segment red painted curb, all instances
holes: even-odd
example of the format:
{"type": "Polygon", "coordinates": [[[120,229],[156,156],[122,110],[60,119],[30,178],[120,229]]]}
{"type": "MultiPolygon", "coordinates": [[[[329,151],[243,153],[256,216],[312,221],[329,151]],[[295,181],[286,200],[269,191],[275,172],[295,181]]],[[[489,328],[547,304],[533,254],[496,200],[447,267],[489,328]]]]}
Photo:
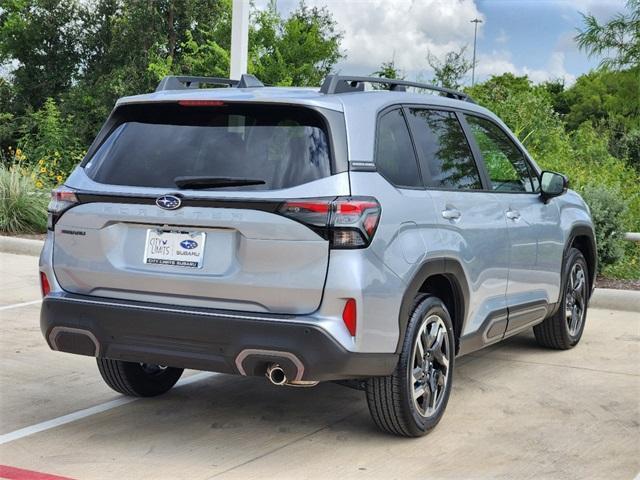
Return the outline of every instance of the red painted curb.
{"type": "Polygon", "coordinates": [[[66,477],[27,470],[4,465],[0,465],[0,478],[7,480],[73,480],[72,478],[66,477]]]}

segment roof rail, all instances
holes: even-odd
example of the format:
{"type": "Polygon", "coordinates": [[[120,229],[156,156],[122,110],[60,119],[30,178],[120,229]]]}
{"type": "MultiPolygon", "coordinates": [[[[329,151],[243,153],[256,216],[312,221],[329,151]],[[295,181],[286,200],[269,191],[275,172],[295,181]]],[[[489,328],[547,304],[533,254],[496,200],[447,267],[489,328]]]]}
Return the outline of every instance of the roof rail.
{"type": "Polygon", "coordinates": [[[159,83],[155,91],[194,89],[201,88],[206,85],[212,85],[241,88],[249,88],[262,87],[265,85],[253,75],[243,74],[239,81],[226,78],[214,77],[192,76],[165,76],[159,83]]]}
{"type": "Polygon", "coordinates": [[[434,91],[442,94],[450,98],[475,103],[471,97],[462,92],[447,88],[428,84],[397,79],[391,79],[379,77],[366,77],[335,75],[328,75],[325,79],[320,89],[320,93],[329,94],[364,91],[364,84],[366,83],[386,85],[389,90],[394,91],[406,91],[406,87],[414,87],[434,91]]]}

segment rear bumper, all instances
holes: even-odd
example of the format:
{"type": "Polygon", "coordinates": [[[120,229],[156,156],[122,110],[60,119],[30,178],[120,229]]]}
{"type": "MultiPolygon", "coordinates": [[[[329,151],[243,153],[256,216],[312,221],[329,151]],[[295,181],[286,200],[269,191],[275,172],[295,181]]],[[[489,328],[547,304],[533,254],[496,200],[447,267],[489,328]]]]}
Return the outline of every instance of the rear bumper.
{"type": "Polygon", "coordinates": [[[291,380],[321,381],[389,375],[395,367],[399,356],[391,353],[356,353],[347,351],[323,329],[302,317],[266,315],[242,312],[187,308],[139,302],[131,302],[56,292],[43,300],[40,320],[42,333],[52,349],[71,353],[129,361],[244,375],[263,375],[269,362],[280,363],[291,380]]]}

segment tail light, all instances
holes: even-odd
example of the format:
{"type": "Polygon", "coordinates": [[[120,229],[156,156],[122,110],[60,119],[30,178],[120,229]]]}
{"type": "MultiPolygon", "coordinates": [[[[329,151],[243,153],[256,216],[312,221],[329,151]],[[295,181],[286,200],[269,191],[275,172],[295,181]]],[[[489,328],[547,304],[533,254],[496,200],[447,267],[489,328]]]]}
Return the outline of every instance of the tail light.
{"type": "Polygon", "coordinates": [[[53,230],[56,223],[62,214],[62,213],[78,203],[78,199],[75,192],[67,187],[59,187],[51,192],[51,199],[48,208],[48,221],[47,226],[49,230],[53,230]]]}
{"type": "Polygon", "coordinates": [[[45,297],[50,293],[51,289],[48,279],[45,273],[44,272],[40,272],[40,280],[42,297],[44,298],[45,297]]]}
{"type": "Polygon", "coordinates": [[[279,209],[279,213],[304,224],[329,241],[332,249],[341,249],[365,248],[370,244],[378,225],[381,213],[381,206],[374,197],[338,197],[329,199],[320,198],[316,199],[290,200],[283,203],[279,209]]]}

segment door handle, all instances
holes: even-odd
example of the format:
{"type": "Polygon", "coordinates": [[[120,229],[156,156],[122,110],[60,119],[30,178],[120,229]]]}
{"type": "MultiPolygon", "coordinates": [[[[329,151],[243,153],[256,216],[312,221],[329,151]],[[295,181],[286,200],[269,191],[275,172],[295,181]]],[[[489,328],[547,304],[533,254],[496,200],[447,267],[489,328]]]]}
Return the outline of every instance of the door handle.
{"type": "Polygon", "coordinates": [[[459,210],[455,209],[446,209],[442,211],[442,217],[449,220],[455,220],[460,218],[461,217],[461,213],[459,210]]]}
{"type": "Polygon", "coordinates": [[[506,212],[506,217],[512,220],[518,220],[521,216],[519,211],[510,209],[506,212]]]}

